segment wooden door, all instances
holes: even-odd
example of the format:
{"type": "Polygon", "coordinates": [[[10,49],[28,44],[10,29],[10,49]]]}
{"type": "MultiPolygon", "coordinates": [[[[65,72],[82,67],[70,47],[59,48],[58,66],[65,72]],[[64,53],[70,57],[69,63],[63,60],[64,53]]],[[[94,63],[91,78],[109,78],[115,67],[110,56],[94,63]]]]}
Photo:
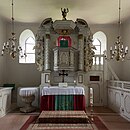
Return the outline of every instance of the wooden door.
{"type": "Polygon", "coordinates": [[[92,88],[93,92],[93,105],[96,106],[102,106],[103,104],[103,73],[101,72],[92,72],[94,73],[90,73],[89,76],[89,88],[92,88]]]}

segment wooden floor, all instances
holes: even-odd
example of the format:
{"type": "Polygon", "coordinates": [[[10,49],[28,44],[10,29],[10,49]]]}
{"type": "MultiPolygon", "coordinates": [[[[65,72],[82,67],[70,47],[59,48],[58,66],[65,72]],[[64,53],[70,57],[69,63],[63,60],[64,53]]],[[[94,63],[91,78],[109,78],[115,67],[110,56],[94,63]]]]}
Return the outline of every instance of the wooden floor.
{"type": "MultiPolygon", "coordinates": [[[[111,110],[107,108],[103,107],[94,107],[93,112],[91,112],[92,109],[91,108],[87,108],[87,111],[88,115],[94,114],[92,115],[98,115],[101,120],[102,120],[109,130],[130,130],[130,122],[128,122],[128,121],[124,119],[116,113],[115,113],[111,110]]],[[[9,113],[5,116],[1,118],[0,119],[0,130],[19,130],[21,127],[26,121],[29,117],[31,115],[37,115],[41,113],[37,112],[36,112],[28,114],[21,113],[17,110],[9,113]]]]}

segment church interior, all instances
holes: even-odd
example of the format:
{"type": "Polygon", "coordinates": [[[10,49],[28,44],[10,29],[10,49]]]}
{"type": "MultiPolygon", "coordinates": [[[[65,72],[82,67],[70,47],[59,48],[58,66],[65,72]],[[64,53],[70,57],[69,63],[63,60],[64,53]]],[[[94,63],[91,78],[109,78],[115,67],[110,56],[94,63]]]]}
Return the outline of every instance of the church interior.
{"type": "Polygon", "coordinates": [[[130,5],[130,0],[111,0],[107,1],[101,0],[86,0],[74,0],[63,1],[57,0],[30,0],[26,1],[8,0],[0,0],[0,54],[0,129],[5,130],[53,130],[99,130],[130,130],[130,72],[129,68],[130,64],[130,36],[130,15],[129,11],[130,5]]]}

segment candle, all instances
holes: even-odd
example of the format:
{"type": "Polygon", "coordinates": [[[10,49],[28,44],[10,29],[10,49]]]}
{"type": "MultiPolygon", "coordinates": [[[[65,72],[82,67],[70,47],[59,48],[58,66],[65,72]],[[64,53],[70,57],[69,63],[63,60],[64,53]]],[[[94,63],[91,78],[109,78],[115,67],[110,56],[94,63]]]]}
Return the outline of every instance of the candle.
{"type": "Polygon", "coordinates": [[[123,50],[123,45],[121,47],[123,50]]]}
{"type": "Polygon", "coordinates": [[[2,49],[2,57],[4,53],[4,52],[2,49]]]}
{"type": "Polygon", "coordinates": [[[50,83],[50,80],[48,80],[48,83],[50,83]]]}
{"type": "Polygon", "coordinates": [[[15,53],[16,51],[16,46],[14,49],[15,53]]]}
{"type": "Polygon", "coordinates": [[[126,51],[128,51],[128,46],[126,46],[126,51]]]}
{"type": "Polygon", "coordinates": [[[126,46],[125,51],[126,55],[128,52],[128,46],[126,46]]]}

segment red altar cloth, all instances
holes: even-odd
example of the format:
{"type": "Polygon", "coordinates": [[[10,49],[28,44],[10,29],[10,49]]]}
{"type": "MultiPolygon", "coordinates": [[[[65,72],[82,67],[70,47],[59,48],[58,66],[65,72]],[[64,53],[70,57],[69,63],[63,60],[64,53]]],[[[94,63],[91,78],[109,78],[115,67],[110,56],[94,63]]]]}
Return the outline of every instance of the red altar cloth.
{"type": "MultiPolygon", "coordinates": [[[[51,110],[55,110],[55,95],[43,95],[45,96],[41,96],[40,107],[40,111],[44,111],[42,110],[46,111],[51,110]]],[[[85,100],[85,96],[83,95],[74,95],[73,102],[74,100],[74,107],[73,105],[74,110],[84,110],[86,113],[85,100]]]]}

